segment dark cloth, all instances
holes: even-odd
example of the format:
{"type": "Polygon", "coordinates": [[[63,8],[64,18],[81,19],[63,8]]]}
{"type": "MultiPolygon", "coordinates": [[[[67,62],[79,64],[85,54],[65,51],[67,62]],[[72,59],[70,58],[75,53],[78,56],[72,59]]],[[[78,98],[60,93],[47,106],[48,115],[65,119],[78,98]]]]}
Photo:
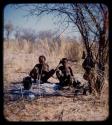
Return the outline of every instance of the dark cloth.
{"type": "Polygon", "coordinates": [[[24,78],[23,79],[23,86],[25,90],[29,90],[31,88],[32,84],[31,78],[32,77],[28,76],[24,78]]]}
{"type": "Polygon", "coordinates": [[[47,82],[47,81],[55,72],[55,70],[53,69],[49,71],[49,67],[48,64],[44,63],[46,64],[36,64],[32,70],[31,71],[29,75],[36,81],[36,79],[40,79],[43,83],[46,82],[47,82]]]}
{"type": "Polygon", "coordinates": [[[73,74],[71,67],[67,67],[65,68],[64,66],[60,66],[56,72],[57,77],[60,83],[58,83],[62,86],[72,85],[70,84],[72,84],[72,80],[73,74]]]}

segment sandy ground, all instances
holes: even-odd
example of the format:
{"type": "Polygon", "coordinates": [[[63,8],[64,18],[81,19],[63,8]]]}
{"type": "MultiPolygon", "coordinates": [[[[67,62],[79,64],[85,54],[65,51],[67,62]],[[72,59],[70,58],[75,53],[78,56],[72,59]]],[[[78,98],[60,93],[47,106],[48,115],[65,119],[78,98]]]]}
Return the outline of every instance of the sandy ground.
{"type": "Polygon", "coordinates": [[[80,96],[76,97],[69,97],[71,98],[63,97],[49,97],[39,98],[30,102],[23,100],[16,102],[9,102],[4,105],[4,115],[7,120],[12,121],[95,121],[100,121],[105,120],[108,116],[108,105],[103,101],[101,101],[90,96],[80,96]]]}

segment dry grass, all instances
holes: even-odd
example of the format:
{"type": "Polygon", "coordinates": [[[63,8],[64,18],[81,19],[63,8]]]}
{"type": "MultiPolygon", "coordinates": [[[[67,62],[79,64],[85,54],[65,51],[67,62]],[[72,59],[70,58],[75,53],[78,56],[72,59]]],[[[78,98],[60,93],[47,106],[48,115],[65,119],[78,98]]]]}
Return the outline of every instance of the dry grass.
{"type": "MultiPolygon", "coordinates": [[[[31,102],[24,101],[4,103],[4,115],[7,120],[12,121],[61,121],[59,120],[66,121],[84,121],[105,120],[108,116],[108,83],[106,79],[106,83],[102,93],[103,93],[101,98],[97,99],[91,95],[92,96],[81,96],[72,98],[62,97],[54,97],[38,99],[31,102]]],[[[81,59],[83,48],[81,44],[73,42],[67,42],[66,39],[62,39],[60,45],[56,42],[50,42],[46,40],[44,41],[40,41],[33,43],[24,41],[18,42],[16,41],[4,42],[4,89],[8,86],[10,86],[11,82],[21,81],[29,72],[38,61],[38,57],[42,54],[46,56],[47,60],[47,62],[50,66],[50,68],[55,68],[59,62],[60,59],[64,57],[77,60],[77,62],[75,63],[71,63],[71,66],[75,75],[75,77],[81,79],[83,75],[83,70],[81,64],[82,60],[81,59]]],[[[54,78],[49,80],[55,82],[54,78]]]]}
{"type": "Polygon", "coordinates": [[[21,101],[13,103],[10,103],[4,106],[4,114],[7,120],[12,121],[92,121],[96,120],[100,121],[106,119],[108,115],[108,106],[101,101],[101,102],[95,100],[94,98],[90,97],[84,97],[79,96],[81,97],[68,98],[64,97],[53,97],[38,99],[32,102],[30,102],[24,101],[26,102],[21,101]]]}
{"type": "Polygon", "coordinates": [[[74,59],[78,61],[81,59],[81,46],[77,43],[70,42],[70,43],[63,40],[62,42],[61,40],[61,44],[60,46],[57,42],[39,41],[32,44],[31,42],[21,41],[21,45],[20,42],[14,41],[4,42],[4,80],[6,81],[10,81],[10,82],[15,80],[14,74],[12,73],[24,72],[29,73],[29,72],[33,67],[37,62],[38,64],[38,57],[41,55],[45,55],[47,59],[47,63],[53,68],[56,67],[59,62],[60,59],[64,57],[70,58],[74,59]],[[80,50],[80,54],[79,52],[78,50],[80,50]]]}

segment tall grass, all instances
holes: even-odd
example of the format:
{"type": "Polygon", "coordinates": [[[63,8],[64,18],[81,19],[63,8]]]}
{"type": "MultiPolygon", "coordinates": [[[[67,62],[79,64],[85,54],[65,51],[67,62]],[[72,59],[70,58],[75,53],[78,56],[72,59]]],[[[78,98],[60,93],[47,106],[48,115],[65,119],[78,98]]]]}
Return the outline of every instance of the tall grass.
{"type": "Polygon", "coordinates": [[[50,41],[50,42],[46,40],[42,41],[43,40],[40,40],[36,42],[19,41],[4,41],[4,52],[14,53],[16,52],[29,54],[33,53],[37,53],[41,54],[41,53],[49,57],[50,55],[50,57],[54,55],[56,56],[65,57],[71,58],[75,59],[74,58],[78,61],[79,61],[82,53],[82,46],[77,42],[75,42],[67,41],[63,39],[63,40],[60,41],[60,44],[57,42],[50,41]]]}
{"type": "Polygon", "coordinates": [[[36,63],[38,63],[38,57],[41,55],[45,55],[47,60],[46,60],[47,62],[50,66],[52,68],[56,67],[56,66],[61,58],[66,57],[70,59],[75,59],[76,61],[80,61],[82,54],[83,49],[81,45],[77,42],[74,42],[68,41],[65,39],[63,39],[59,42],[61,43],[50,41],[47,40],[47,39],[43,41],[41,40],[35,42],[19,41],[4,41],[4,79],[8,81],[10,81],[15,78],[16,79],[18,78],[14,77],[15,74],[13,73],[18,72],[27,72],[27,73],[33,68],[36,63]]]}

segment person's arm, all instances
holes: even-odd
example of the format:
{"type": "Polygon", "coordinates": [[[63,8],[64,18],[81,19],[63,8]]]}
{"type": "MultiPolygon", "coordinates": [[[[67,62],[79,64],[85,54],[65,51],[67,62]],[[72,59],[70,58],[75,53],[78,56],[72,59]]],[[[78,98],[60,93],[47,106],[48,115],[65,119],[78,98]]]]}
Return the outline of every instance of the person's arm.
{"type": "Polygon", "coordinates": [[[58,78],[59,80],[61,76],[62,78],[64,75],[62,71],[63,70],[63,66],[61,66],[57,69],[56,74],[58,78]]]}
{"type": "Polygon", "coordinates": [[[31,70],[29,74],[31,77],[35,77],[35,73],[36,74],[38,69],[36,64],[32,70],[31,70]]]}
{"type": "Polygon", "coordinates": [[[30,71],[29,75],[32,77],[34,77],[35,68],[34,70],[34,68],[30,71]]]}
{"type": "Polygon", "coordinates": [[[49,65],[47,65],[47,71],[49,71],[49,65]]]}
{"type": "Polygon", "coordinates": [[[49,65],[47,64],[45,64],[45,69],[43,69],[47,72],[49,72],[49,65]]]}
{"type": "Polygon", "coordinates": [[[75,76],[74,78],[73,72],[70,66],[70,70],[72,83],[74,83],[75,80],[76,82],[75,76]]]}
{"type": "Polygon", "coordinates": [[[71,76],[75,76],[73,74],[72,68],[71,70],[71,67],[69,67],[71,75],[71,76]]]}
{"type": "Polygon", "coordinates": [[[57,79],[58,77],[59,79],[61,75],[58,69],[56,72],[57,79]]]}

